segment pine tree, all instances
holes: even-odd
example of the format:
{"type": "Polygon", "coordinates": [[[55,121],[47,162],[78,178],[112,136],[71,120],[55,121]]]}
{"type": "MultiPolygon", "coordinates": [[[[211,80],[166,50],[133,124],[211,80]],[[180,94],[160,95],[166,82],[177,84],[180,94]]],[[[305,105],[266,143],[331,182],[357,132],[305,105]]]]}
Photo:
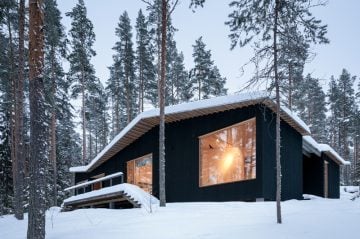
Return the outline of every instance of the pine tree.
{"type": "Polygon", "coordinates": [[[111,130],[110,134],[111,138],[112,138],[120,132],[120,130],[126,126],[126,121],[124,118],[125,113],[123,111],[124,108],[123,105],[124,98],[123,91],[124,88],[122,78],[123,80],[123,71],[120,65],[120,60],[118,56],[114,54],[113,58],[114,62],[110,68],[109,66],[110,76],[108,80],[107,79],[107,84],[106,89],[107,97],[111,103],[110,107],[111,115],[111,130]]]}
{"type": "Polygon", "coordinates": [[[24,189],[25,167],[25,159],[24,136],[24,89],[25,67],[25,11],[25,0],[20,0],[19,4],[18,15],[18,34],[19,38],[18,49],[18,69],[17,80],[15,88],[16,89],[15,96],[15,125],[14,132],[15,136],[14,140],[16,145],[15,148],[15,157],[17,162],[16,169],[16,183],[14,183],[14,189],[15,193],[14,198],[14,202],[17,204],[15,212],[15,217],[22,220],[24,211],[23,206],[24,197],[23,196],[24,189]]]}
{"type": "MultiPolygon", "coordinates": [[[[351,76],[349,72],[344,69],[338,79],[332,77],[329,86],[328,97],[329,107],[331,114],[328,120],[330,125],[329,130],[329,139],[331,144],[344,159],[353,163],[354,158],[350,149],[352,144],[354,144],[354,134],[356,122],[356,109],[354,88],[355,76],[351,76]]],[[[354,169],[344,165],[341,172],[341,182],[346,185],[352,182],[354,169]]]]}
{"type": "MultiPolygon", "coordinates": [[[[148,23],[149,31],[151,39],[151,44],[153,47],[152,53],[154,57],[155,61],[154,65],[156,68],[156,76],[157,82],[159,82],[160,74],[161,41],[161,20],[162,4],[162,0],[154,0],[147,2],[149,1],[141,0],[146,3],[147,3],[147,11],[149,12],[148,19],[148,23]]],[[[156,99],[152,101],[156,101],[158,105],[158,99],[156,99]]],[[[169,32],[169,28],[167,28],[168,33],[169,32]]],[[[168,23],[169,25],[169,20],[168,23]]]]}
{"type": "Polygon", "coordinates": [[[339,146],[338,143],[339,127],[338,127],[340,123],[339,116],[340,115],[338,106],[339,104],[338,99],[339,101],[339,95],[340,93],[335,78],[332,76],[330,80],[328,94],[327,92],[328,101],[328,105],[330,113],[330,115],[328,119],[327,118],[328,124],[328,135],[327,137],[329,141],[331,146],[338,150],[339,146]]]}
{"type": "Polygon", "coordinates": [[[86,110],[87,114],[87,119],[88,125],[87,123],[88,136],[89,140],[88,141],[88,150],[90,158],[94,158],[107,144],[108,130],[108,126],[107,124],[108,120],[106,104],[107,99],[106,97],[105,90],[99,80],[92,86],[94,87],[91,91],[91,95],[88,96],[87,101],[87,106],[86,110]]]}
{"type": "MultiPolygon", "coordinates": [[[[154,57],[155,63],[154,63],[157,82],[157,87],[159,88],[160,77],[161,67],[161,40],[162,10],[162,0],[143,1],[148,4],[147,10],[149,11],[148,20],[149,33],[151,37],[152,53],[154,57]]],[[[167,83],[170,79],[169,77],[171,69],[171,63],[175,60],[173,52],[177,51],[174,39],[174,35],[177,30],[172,24],[171,13],[177,5],[178,1],[172,3],[171,9],[169,2],[167,3],[166,30],[166,56],[165,67],[166,72],[165,77],[167,83]]],[[[152,94],[150,100],[154,107],[159,107],[159,103],[158,92],[156,94],[152,94]]],[[[171,101],[166,98],[170,95],[170,88],[166,83],[165,96],[165,105],[171,104],[171,101]]]]}
{"type": "Polygon", "coordinates": [[[139,92],[139,98],[138,102],[139,106],[139,112],[143,112],[145,100],[151,101],[152,105],[156,105],[157,93],[156,70],[153,64],[154,58],[152,52],[152,48],[150,34],[148,30],[148,24],[141,10],[139,10],[138,16],[136,20],[136,36],[137,40],[136,57],[137,81],[139,92]]]}
{"type": "Polygon", "coordinates": [[[62,190],[73,185],[72,178],[73,174],[69,172],[69,167],[73,166],[77,166],[81,161],[81,144],[78,142],[81,142],[80,137],[76,132],[74,122],[73,123],[74,116],[72,113],[72,105],[70,104],[69,89],[69,84],[59,85],[58,92],[61,90],[64,92],[57,100],[57,110],[56,114],[57,118],[56,136],[57,142],[56,146],[57,170],[57,186],[58,190],[57,199],[58,202],[62,202],[65,198],[69,196],[67,191],[62,190]]]}
{"type": "Polygon", "coordinates": [[[30,192],[29,205],[28,224],[27,239],[40,239],[45,238],[45,216],[46,206],[45,202],[46,194],[46,165],[47,161],[46,142],[46,111],[45,107],[43,75],[43,61],[44,57],[43,46],[44,40],[43,29],[44,25],[43,20],[43,2],[40,0],[30,0],[29,5],[29,11],[30,15],[29,20],[29,71],[30,93],[29,97],[30,107],[30,159],[29,163],[30,181],[30,192]]]}
{"type": "Polygon", "coordinates": [[[9,49],[8,44],[12,44],[8,40],[6,33],[6,3],[9,2],[2,1],[0,4],[0,70],[0,215],[12,212],[13,204],[12,206],[13,199],[13,195],[12,168],[11,164],[12,164],[10,148],[10,127],[11,97],[10,90],[11,85],[9,80],[9,70],[8,66],[9,61],[8,58],[7,49],[9,49]]]}
{"type": "Polygon", "coordinates": [[[4,45],[4,55],[7,59],[4,65],[7,84],[7,89],[5,93],[7,101],[5,109],[9,111],[9,131],[10,153],[12,165],[14,195],[13,200],[14,214],[17,219],[22,220],[23,218],[24,205],[23,200],[24,178],[25,159],[24,158],[23,126],[24,104],[24,67],[25,63],[24,59],[25,9],[23,0],[18,3],[15,1],[11,0],[2,3],[1,16],[1,31],[3,35],[2,39],[7,41],[4,45]],[[6,30],[2,28],[6,25],[6,30]]]}
{"type": "Polygon", "coordinates": [[[87,155],[86,148],[87,150],[86,135],[86,100],[92,86],[96,80],[94,67],[90,62],[92,57],[96,54],[92,47],[95,40],[95,35],[93,31],[93,25],[87,17],[87,11],[83,0],[79,0],[78,4],[73,8],[71,12],[66,13],[72,20],[70,32],[71,40],[70,44],[72,48],[72,52],[69,54],[68,58],[70,65],[70,69],[68,75],[70,80],[74,82],[72,86],[72,97],[77,98],[80,94],[82,103],[81,107],[82,127],[82,139],[83,143],[82,150],[83,157],[82,155],[83,164],[87,163],[87,155]]]}
{"type": "Polygon", "coordinates": [[[357,107],[355,117],[354,123],[355,121],[354,128],[355,128],[354,133],[354,168],[355,166],[354,173],[354,183],[359,186],[360,186],[360,81],[358,84],[358,88],[356,96],[356,103],[357,107]]]}
{"type": "MultiPolygon", "coordinates": [[[[338,132],[339,134],[338,138],[339,152],[342,157],[351,162],[353,162],[353,159],[350,154],[350,141],[351,133],[354,129],[354,118],[356,110],[355,105],[355,97],[354,88],[353,88],[356,77],[351,75],[347,70],[343,69],[343,70],[338,80],[337,86],[339,91],[339,97],[337,101],[338,105],[337,104],[339,115],[339,128],[338,132]]],[[[350,167],[345,166],[343,171],[344,173],[344,181],[345,185],[350,185],[352,177],[350,167]]]]}
{"type": "Polygon", "coordinates": [[[132,28],[130,23],[130,19],[126,11],[120,16],[118,25],[115,31],[116,35],[119,39],[115,44],[113,48],[116,52],[116,56],[119,61],[119,66],[123,72],[123,76],[121,78],[122,84],[124,88],[124,94],[127,124],[134,118],[137,113],[137,97],[138,93],[136,90],[135,75],[135,71],[134,60],[135,60],[133,48],[132,37],[132,28]]]}
{"type": "Polygon", "coordinates": [[[296,102],[293,106],[299,114],[299,115],[305,122],[310,127],[312,135],[318,142],[325,143],[326,141],[326,130],[325,132],[326,124],[326,107],[325,94],[323,91],[318,79],[312,77],[309,73],[300,84],[303,86],[298,88],[302,89],[301,97],[297,98],[296,102]]]}
{"type": "Polygon", "coordinates": [[[279,75],[281,79],[282,83],[280,87],[281,94],[283,95],[283,99],[284,105],[288,107],[291,111],[293,109],[293,105],[297,103],[297,93],[303,93],[299,89],[303,82],[303,72],[305,63],[308,58],[309,54],[309,44],[305,40],[301,33],[297,28],[296,24],[294,23],[285,26],[285,34],[279,36],[279,75]]]}
{"type": "Polygon", "coordinates": [[[165,104],[166,76],[166,50],[167,28],[167,22],[168,18],[167,16],[168,12],[167,8],[169,3],[165,0],[162,0],[161,11],[161,46],[160,69],[160,75],[158,87],[159,97],[159,129],[159,194],[160,204],[159,202],[160,207],[166,207],[166,185],[165,174],[166,176],[165,167],[166,163],[165,156],[165,104]]]}
{"type": "Polygon", "coordinates": [[[208,98],[212,96],[217,96],[226,94],[226,90],[224,87],[226,80],[225,78],[221,77],[218,68],[214,66],[214,64],[211,58],[211,51],[205,49],[206,45],[202,40],[202,37],[195,41],[195,45],[193,45],[193,55],[195,67],[190,71],[190,76],[193,86],[193,90],[198,100],[208,98]]]}
{"type": "MultiPolygon", "coordinates": [[[[13,191],[12,168],[12,164],[10,154],[10,145],[9,141],[10,135],[9,128],[10,128],[8,119],[9,115],[6,116],[5,112],[7,111],[2,103],[0,106],[0,216],[5,214],[9,214],[13,212],[13,191]]],[[[4,102],[4,97],[2,86],[0,89],[0,98],[1,102],[4,102]]],[[[3,82],[1,77],[0,76],[1,82],[3,82]]]]}
{"type": "Polygon", "coordinates": [[[186,102],[190,100],[193,96],[191,89],[192,85],[191,84],[189,76],[188,78],[188,73],[185,69],[184,62],[184,57],[182,52],[178,53],[175,41],[172,41],[173,46],[169,48],[168,55],[171,55],[168,57],[169,63],[168,61],[167,80],[166,101],[166,105],[171,105],[178,104],[182,102],[186,102]]]}
{"type": "Polygon", "coordinates": [[[57,4],[55,0],[44,0],[45,9],[44,7],[45,27],[44,26],[45,39],[45,53],[44,70],[45,86],[47,94],[47,100],[50,107],[48,110],[50,113],[49,126],[50,124],[49,135],[49,168],[48,172],[52,174],[49,175],[49,180],[51,187],[49,198],[50,198],[50,205],[55,206],[57,205],[58,192],[57,187],[57,161],[56,154],[57,156],[56,148],[57,140],[56,136],[57,126],[57,113],[59,105],[59,101],[67,94],[68,83],[66,81],[64,72],[60,61],[66,58],[66,38],[64,28],[61,24],[61,14],[57,7],[57,4]]]}
{"type": "MultiPolygon", "coordinates": [[[[310,6],[312,6],[312,1],[285,1],[281,0],[263,1],[243,0],[245,1],[234,1],[230,3],[230,7],[234,8],[233,12],[229,14],[229,20],[226,24],[230,27],[231,34],[229,36],[232,42],[231,47],[233,49],[238,45],[242,47],[250,43],[255,38],[259,40],[255,43],[255,55],[253,59],[260,59],[261,71],[252,79],[252,83],[261,79],[273,79],[276,98],[276,178],[277,223],[282,223],[281,212],[281,172],[280,149],[280,88],[283,84],[281,80],[281,70],[279,58],[283,49],[280,46],[279,37],[291,39],[290,31],[286,31],[288,26],[296,22],[299,34],[303,36],[306,42],[321,43],[327,43],[328,41],[325,36],[327,25],[321,25],[321,21],[315,19],[310,11],[310,6]]],[[[192,3],[202,5],[204,1],[193,0],[192,3]]]]}

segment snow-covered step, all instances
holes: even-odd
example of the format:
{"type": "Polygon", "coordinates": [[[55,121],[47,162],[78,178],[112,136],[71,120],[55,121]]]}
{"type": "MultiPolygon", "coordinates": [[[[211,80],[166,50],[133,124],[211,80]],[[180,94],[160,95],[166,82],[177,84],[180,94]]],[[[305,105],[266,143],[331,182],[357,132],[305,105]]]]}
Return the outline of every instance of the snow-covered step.
{"type": "Polygon", "coordinates": [[[144,208],[149,211],[153,204],[158,204],[158,199],[143,190],[139,187],[131,184],[124,183],[117,185],[113,186],[104,188],[98,190],[85,193],[73,196],[64,200],[63,206],[63,211],[79,208],[86,206],[93,206],[99,204],[124,200],[124,199],[131,203],[135,208],[144,208]]]}

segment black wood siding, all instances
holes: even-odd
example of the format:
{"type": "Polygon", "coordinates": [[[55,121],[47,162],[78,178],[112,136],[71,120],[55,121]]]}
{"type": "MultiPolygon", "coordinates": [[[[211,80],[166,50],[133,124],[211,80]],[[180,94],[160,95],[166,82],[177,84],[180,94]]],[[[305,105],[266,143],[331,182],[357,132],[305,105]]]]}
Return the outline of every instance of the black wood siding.
{"type": "Polygon", "coordinates": [[[319,196],[323,197],[324,195],[324,160],[319,157],[311,153],[310,157],[308,157],[304,155],[303,162],[303,179],[304,177],[303,192],[305,194],[310,194],[319,196]]]}
{"type": "Polygon", "coordinates": [[[331,198],[339,198],[340,196],[340,166],[328,157],[327,155],[323,154],[322,155],[323,159],[327,161],[328,163],[328,197],[331,198]]]}
{"type": "MultiPolygon", "coordinates": [[[[113,157],[102,164],[89,173],[75,173],[75,182],[77,182],[91,178],[93,176],[103,173],[106,175],[112,174],[118,172],[124,172],[124,182],[126,182],[127,175],[126,172],[126,162],[131,160],[145,155],[151,153],[153,154],[153,194],[157,196],[158,194],[158,175],[158,126],[149,131],[140,138],[119,152],[113,157]]],[[[113,179],[113,184],[118,184],[120,179],[113,179]]]]}
{"type": "Polygon", "coordinates": [[[304,176],[304,185],[303,190],[305,194],[310,194],[319,196],[324,197],[324,161],[328,161],[328,198],[340,198],[340,166],[323,153],[322,152],[321,158],[313,154],[309,157],[304,156],[303,162],[304,168],[303,174],[304,176]]]}
{"type": "MultiPolygon", "coordinates": [[[[302,135],[299,133],[285,122],[281,120],[281,150],[282,184],[282,192],[281,196],[282,200],[295,199],[302,199],[302,135]]],[[[276,161],[275,157],[276,155],[275,151],[276,141],[275,143],[276,115],[268,109],[261,111],[260,117],[262,120],[262,125],[261,144],[259,145],[262,149],[263,161],[263,176],[264,180],[263,185],[263,196],[265,200],[276,200],[276,161]]]]}
{"type": "MultiPolygon", "coordinates": [[[[223,184],[204,187],[199,187],[199,136],[215,131],[257,116],[258,112],[257,107],[247,107],[245,108],[194,118],[174,123],[168,124],[166,128],[166,185],[167,201],[172,202],[199,201],[219,201],[242,200],[254,200],[262,195],[261,186],[262,178],[261,167],[257,167],[256,171],[257,179],[223,184]]],[[[261,143],[257,142],[257,165],[261,165],[261,143]]],[[[257,139],[261,128],[261,120],[256,120],[257,132],[257,139]]]]}
{"type": "MultiPolygon", "coordinates": [[[[166,196],[168,202],[208,201],[254,200],[258,198],[264,198],[270,200],[275,200],[276,181],[275,154],[275,115],[269,110],[260,105],[248,106],[250,107],[241,108],[166,124],[166,196]],[[199,136],[230,126],[256,116],[256,158],[257,162],[256,173],[256,179],[203,187],[199,187],[199,136]]],[[[282,196],[283,200],[295,198],[300,199],[302,195],[302,136],[286,123],[282,121],[281,126],[282,145],[281,149],[282,165],[282,181],[283,191],[282,196]]],[[[153,153],[153,194],[158,197],[158,127],[155,127],[140,138],[107,161],[89,173],[76,174],[76,182],[86,179],[101,173],[109,174],[121,171],[125,173],[124,178],[126,182],[126,162],[149,153],[153,153]]]]}

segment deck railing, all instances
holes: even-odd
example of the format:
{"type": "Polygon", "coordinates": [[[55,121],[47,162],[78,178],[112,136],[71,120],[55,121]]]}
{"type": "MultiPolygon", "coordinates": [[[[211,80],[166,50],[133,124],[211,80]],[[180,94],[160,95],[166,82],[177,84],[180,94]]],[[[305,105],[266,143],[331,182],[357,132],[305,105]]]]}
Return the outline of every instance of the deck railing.
{"type": "Polygon", "coordinates": [[[109,181],[109,186],[113,186],[113,179],[116,178],[120,177],[120,183],[123,183],[123,174],[122,172],[119,172],[112,174],[96,179],[88,181],[81,183],[75,185],[64,189],[66,191],[76,190],[76,194],[80,194],[79,192],[80,190],[78,189],[82,189],[83,193],[87,192],[86,191],[86,187],[91,186],[91,190],[89,191],[93,191],[93,185],[96,183],[107,181],[109,181]]]}

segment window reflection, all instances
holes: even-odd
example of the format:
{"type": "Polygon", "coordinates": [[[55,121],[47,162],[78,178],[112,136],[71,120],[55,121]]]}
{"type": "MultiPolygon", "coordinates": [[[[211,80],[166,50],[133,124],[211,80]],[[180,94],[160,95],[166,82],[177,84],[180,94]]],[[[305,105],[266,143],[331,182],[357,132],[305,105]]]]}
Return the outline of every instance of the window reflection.
{"type": "Polygon", "coordinates": [[[127,162],[127,182],[131,184],[137,185],[145,191],[151,193],[152,189],[152,155],[150,154],[127,162]]]}
{"type": "Polygon", "coordinates": [[[255,117],[251,119],[243,122],[200,137],[200,186],[206,186],[243,180],[256,179],[256,124],[255,117]]]}

